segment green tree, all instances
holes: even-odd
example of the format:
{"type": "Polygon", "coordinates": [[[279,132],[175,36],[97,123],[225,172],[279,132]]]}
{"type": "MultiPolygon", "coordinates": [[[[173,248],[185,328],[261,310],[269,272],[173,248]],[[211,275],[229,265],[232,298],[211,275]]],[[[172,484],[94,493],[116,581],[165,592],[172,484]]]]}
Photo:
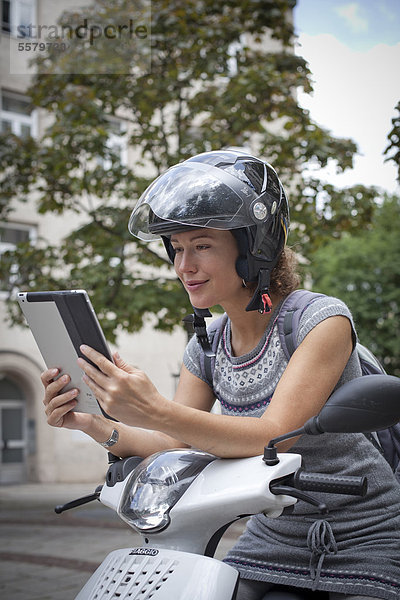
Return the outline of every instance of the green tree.
{"type": "Polygon", "coordinates": [[[385,154],[387,154],[387,160],[391,160],[394,161],[397,167],[397,179],[400,184],[400,100],[395,107],[398,114],[392,119],[392,128],[388,136],[389,143],[387,148],[385,150],[385,154]]]}
{"type": "Polygon", "coordinates": [[[359,337],[362,343],[366,345],[375,353],[389,373],[400,377],[400,197],[385,197],[384,202],[377,208],[373,223],[369,229],[356,234],[343,236],[341,240],[332,241],[314,253],[312,270],[314,286],[319,291],[339,297],[349,306],[354,317],[359,337]]]}
{"type": "MultiPolygon", "coordinates": [[[[127,220],[133,205],[150,180],[171,165],[200,151],[249,144],[256,155],[261,155],[276,166],[284,182],[291,190],[294,226],[292,240],[307,257],[323,240],[366,227],[372,217],[376,192],[357,185],[343,194],[315,178],[306,181],[301,174],[305,165],[322,166],[334,160],[339,171],[351,166],[356,147],[352,140],[335,138],[312,121],[296,100],[297,89],[312,90],[307,63],[292,52],[293,32],[288,13],[295,3],[290,0],[264,0],[217,2],[213,0],[188,0],[184,6],[177,0],[153,0],[151,18],[151,72],[138,67],[138,50],[132,51],[131,63],[113,53],[110,44],[105,54],[104,46],[71,38],[69,52],[52,52],[38,62],[38,73],[29,92],[33,106],[46,110],[52,121],[39,140],[21,139],[8,135],[0,141],[0,216],[6,219],[15,201],[23,202],[35,195],[39,213],[52,212],[67,220],[71,213],[79,213],[81,224],[54,247],[41,239],[34,248],[24,244],[2,258],[0,277],[6,282],[11,265],[19,274],[13,285],[22,289],[82,287],[90,292],[108,338],[112,340],[120,326],[129,331],[139,330],[148,314],[158,328],[170,329],[190,310],[186,297],[158,247],[135,242],[127,232],[127,220]],[[126,166],[108,142],[117,117],[128,123],[125,136],[137,159],[126,166]],[[128,74],[109,75],[102,66],[108,55],[128,74]],[[276,40],[276,50],[270,51],[264,40],[276,40]]],[[[61,24],[76,24],[89,17],[101,23],[116,23],[132,11],[132,2],[98,0],[92,7],[62,16],[61,24]]],[[[9,308],[14,322],[21,317],[13,302],[9,308]]]]}

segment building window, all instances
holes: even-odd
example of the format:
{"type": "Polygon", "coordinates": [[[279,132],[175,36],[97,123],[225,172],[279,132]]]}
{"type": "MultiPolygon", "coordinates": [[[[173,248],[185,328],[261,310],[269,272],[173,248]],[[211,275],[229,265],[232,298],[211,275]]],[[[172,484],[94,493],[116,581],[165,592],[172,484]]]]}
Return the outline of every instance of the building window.
{"type": "MultiPolygon", "coordinates": [[[[8,223],[0,223],[0,262],[4,253],[8,251],[13,251],[19,243],[28,242],[34,243],[37,236],[36,227],[31,225],[8,223]]],[[[12,290],[18,279],[18,272],[17,265],[11,265],[11,267],[6,275],[0,278],[0,295],[1,295],[12,290]]]]}
{"type": "Polygon", "coordinates": [[[2,91],[1,96],[0,116],[1,120],[1,134],[12,133],[20,137],[36,136],[36,121],[35,114],[28,99],[21,94],[6,91],[2,91]]]}
{"type": "Polygon", "coordinates": [[[35,23],[36,4],[35,0],[2,0],[2,31],[6,32],[18,37],[24,37],[28,35],[29,31],[32,31],[32,27],[35,23]]]}
{"type": "Polygon", "coordinates": [[[10,4],[11,4],[10,0],[3,0],[2,3],[2,31],[10,33],[11,29],[11,8],[10,4]]]}

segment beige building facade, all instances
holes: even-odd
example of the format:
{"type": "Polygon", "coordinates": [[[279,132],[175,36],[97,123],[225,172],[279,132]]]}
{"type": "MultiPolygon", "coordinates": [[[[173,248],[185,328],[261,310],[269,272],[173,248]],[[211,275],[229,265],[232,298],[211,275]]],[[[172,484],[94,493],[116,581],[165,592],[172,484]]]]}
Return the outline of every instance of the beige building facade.
{"type": "MultiPolygon", "coordinates": [[[[21,482],[101,482],[107,467],[106,451],[81,432],[58,429],[48,426],[43,409],[43,389],[40,379],[44,364],[30,331],[19,327],[10,327],[6,314],[6,293],[0,290],[0,485],[21,482]]],[[[29,67],[22,55],[18,55],[18,45],[21,41],[19,31],[29,32],[29,25],[37,26],[42,23],[55,23],[62,10],[73,7],[58,0],[2,0],[2,26],[0,34],[0,115],[2,132],[11,132],[17,135],[41,135],[47,116],[41,111],[30,112],[25,94],[30,82],[29,67]]],[[[140,333],[133,335],[121,334],[117,341],[118,350],[125,360],[143,369],[166,397],[173,397],[187,336],[182,329],[170,334],[157,332],[148,324],[140,333]]],[[[77,217],[72,214],[60,216],[37,214],[34,198],[26,204],[15,202],[14,209],[5,222],[0,222],[0,254],[21,241],[43,237],[56,244],[66,233],[66,228],[74,229],[77,217]]],[[[125,149],[126,159],[129,162],[129,150],[125,149]]],[[[78,0],[75,5],[86,4],[78,0]]]]}

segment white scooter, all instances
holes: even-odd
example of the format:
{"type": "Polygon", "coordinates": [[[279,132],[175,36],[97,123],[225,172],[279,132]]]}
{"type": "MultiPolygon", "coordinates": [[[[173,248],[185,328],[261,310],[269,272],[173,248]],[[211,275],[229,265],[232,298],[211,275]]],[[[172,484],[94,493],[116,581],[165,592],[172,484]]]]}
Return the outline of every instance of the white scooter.
{"type": "Polygon", "coordinates": [[[118,515],[142,536],[143,545],[113,551],[104,560],[77,596],[75,600],[233,600],[236,596],[238,572],[230,566],[213,558],[218,542],[231,523],[245,516],[263,513],[274,519],[290,509],[299,499],[317,505],[322,513],[328,510],[305,492],[316,491],[365,495],[367,484],[365,477],[347,477],[308,473],[301,468],[301,455],[289,453],[276,454],[275,443],[302,434],[365,432],[388,427],[400,419],[400,379],[388,376],[372,375],[354,380],[343,386],[332,395],[318,416],[311,419],[300,429],[271,441],[262,456],[240,459],[220,459],[203,451],[178,449],[157,453],[145,459],[132,457],[121,460],[116,458],[110,465],[105,482],[94,494],[56,508],[57,513],[98,498],[102,503],[116,511],[118,515]]]}

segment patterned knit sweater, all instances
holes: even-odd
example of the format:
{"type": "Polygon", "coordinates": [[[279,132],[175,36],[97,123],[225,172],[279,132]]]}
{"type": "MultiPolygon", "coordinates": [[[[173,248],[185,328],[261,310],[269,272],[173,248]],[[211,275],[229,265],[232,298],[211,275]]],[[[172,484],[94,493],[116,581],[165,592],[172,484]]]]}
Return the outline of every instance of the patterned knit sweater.
{"type": "MultiPolygon", "coordinates": [[[[241,577],[275,583],[352,594],[362,594],[389,600],[400,599],[400,487],[386,461],[363,434],[325,434],[321,436],[303,436],[290,450],[302,454],[304,464],[309,471],[350,475],[366,475],[368,479],[368,494],[364,497],[312,494],[329,507],[330,513],[323,520],[311,505],[298,501],[292,513],[272,520],[261,514],[251,518],[243,535],[224,560],[239,570],[241,577]]],[[[218,346],[213,379],[213,389],[221,405],[221,412],[226,415],[259,417],[263,414],[287,365],[287,360],[281,347],[276,323],[280,305],[271,317],[268,327],[257,347],[244,356],[236,357],[232,354],[230,324],[228,319],[218,346]]],[[[298,331],[298,345],[320,321],[335,315],[345,315],[354,325],[348,308],[339,300],[329,297],[322,297],[311,304],[303,313],[298,331]]],[[[200,365],[201,347],[193,337],[185,350],[184,365],[197,377],[203,378],[200,365]]],[[[362,374],[357,355],[353,352],[336,387],[362,374]]]]}

